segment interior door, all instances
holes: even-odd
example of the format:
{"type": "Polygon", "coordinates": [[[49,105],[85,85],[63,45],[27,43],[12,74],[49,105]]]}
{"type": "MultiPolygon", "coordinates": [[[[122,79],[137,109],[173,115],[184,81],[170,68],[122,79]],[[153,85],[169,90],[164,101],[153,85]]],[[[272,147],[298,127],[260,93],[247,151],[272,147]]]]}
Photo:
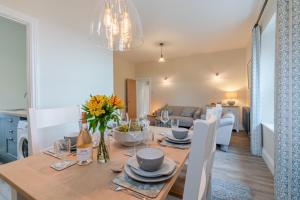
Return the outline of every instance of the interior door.
{"type": "Polygon", "coordinates": [[[126,110],[130,119],[135,119],[137,116],[137,108],[136,91],[136,80],[131,79],[127,79],[126,82],[126,110]]]}

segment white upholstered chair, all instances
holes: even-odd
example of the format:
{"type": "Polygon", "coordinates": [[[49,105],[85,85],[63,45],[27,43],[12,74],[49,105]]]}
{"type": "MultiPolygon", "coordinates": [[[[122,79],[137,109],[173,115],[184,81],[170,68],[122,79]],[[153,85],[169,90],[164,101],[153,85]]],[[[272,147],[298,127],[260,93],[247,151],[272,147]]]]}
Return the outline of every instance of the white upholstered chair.
{"type": "Polygon", "coordinates": [[[78,123],[80,119],[80,106],[74,106],[72,107],[55,108],[47,109],[36,109],[30,108],[29,111],[30,133],[29,134],[29,149],[30,155],[38,153],[47,148],[53,145],[53,142],[64,137],[66,133],[60,129],[60,130],[56,129],[50,131],[45,129],[52,127],[56,127],[64,125],[72,125],[64,128],[68,132],[73,129],[78,131],[78,123]]]}
{"type": "Polygon", "coordinates": [[[196,120],[194,123],[194,134],[192,139],[191,150],[189,157],[189,163],[187,167],[187,171],[185,184],[183,196],[183,200],[205,200],[210,198],[210,191],[209,189],[212,166],[211,164],[213,159],[213,154],[212,156],[213,150],[214,141],[216,130],[215,132],[216,126],[216,120],[213,116],[206,120],[196,120]]]}

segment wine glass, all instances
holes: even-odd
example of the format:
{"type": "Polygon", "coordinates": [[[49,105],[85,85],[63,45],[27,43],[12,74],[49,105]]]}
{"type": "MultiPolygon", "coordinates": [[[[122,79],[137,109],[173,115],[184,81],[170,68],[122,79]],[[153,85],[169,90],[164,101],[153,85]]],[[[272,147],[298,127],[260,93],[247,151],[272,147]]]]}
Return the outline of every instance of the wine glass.
{"type": "Polygon", "coordinates": [[[168,110],[162,110],[161,113],[161,119],[160,117],[161,122],[165,125],[163,126],[166,127],[166,125],[169,120],[169,115],[168,110]]]}
{"type": "Polygon", "coordinates": [[[122,112],[121,115],[121,124],[126,125],[130,124],[129,123],[129,117],[127,112],[122,112]]]}

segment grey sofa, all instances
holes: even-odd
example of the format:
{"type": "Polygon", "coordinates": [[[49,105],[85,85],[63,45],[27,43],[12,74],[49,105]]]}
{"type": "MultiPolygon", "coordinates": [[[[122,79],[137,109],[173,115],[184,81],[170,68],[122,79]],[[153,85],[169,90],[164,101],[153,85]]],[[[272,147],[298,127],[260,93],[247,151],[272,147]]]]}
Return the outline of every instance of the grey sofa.
{"type": "Polygon", "coordinates": [[[161,115],[161,111],[164,110],[168,110],[170,119],[178,119],[179,121],[179,126],[182,127],[190,128],[193,124],[193,121],[196,119],[200,119],[201,117],[202,108],[197,107],[179,106],[163,106],[165,107],[161,108],[154,112],[154,117],[155,115],[158,122],[159,120],[161,115]]]}

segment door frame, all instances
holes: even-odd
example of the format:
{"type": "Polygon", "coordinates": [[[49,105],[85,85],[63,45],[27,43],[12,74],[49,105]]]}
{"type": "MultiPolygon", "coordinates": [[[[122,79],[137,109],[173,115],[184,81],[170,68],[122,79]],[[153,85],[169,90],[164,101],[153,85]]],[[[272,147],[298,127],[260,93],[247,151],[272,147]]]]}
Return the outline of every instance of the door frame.
{"type": "Polygon", "coordinates": [[[38,104],[38,94],[37,81],[38,57],[37,53],[38,43],[38,20],[28,16],[21,13],[0,5],[0,16],[2,17],[24,25],[26,26],[26,49],[27,59],[26,63],[27,89],[27,108],[36,108],[38,104]]]}

